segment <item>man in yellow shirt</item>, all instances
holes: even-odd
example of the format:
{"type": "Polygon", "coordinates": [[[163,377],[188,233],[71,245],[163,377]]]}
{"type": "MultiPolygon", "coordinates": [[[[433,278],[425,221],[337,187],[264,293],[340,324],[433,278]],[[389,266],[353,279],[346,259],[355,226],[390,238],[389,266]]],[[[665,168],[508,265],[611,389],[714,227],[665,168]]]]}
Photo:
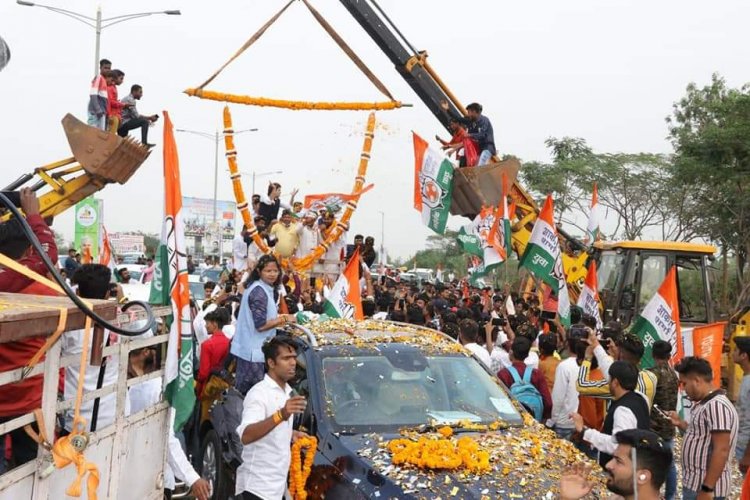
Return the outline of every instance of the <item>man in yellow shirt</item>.
{"type": "Polygon", "coordinates": [[[270,234],[274,236],[277,240],[275,248],[275,252],[279,257],[286,258],[293,256],[299,244],[300,223],[293,222],[291,211],[284,209],[281,218],[270,230],[270,234]]]}
{"type": "Polygon", "coordinates": [[[605,350],[593,330],[589,329],[589,335],[588,340],[589,346],[586,351],[585,358],[579,369],[579,377],[577,383],[577,389],[580,395],[611,399],[612,395],[609,388],[609,378],[608,374],[609,368],[615,360],[619,360],[628,362],[639,368],[638,379],[636,391],[645,398],[650,409],[653,403],[657,382],[656,375],[648,370],[640,369],[640,362],[645,350],[643,343],[636,335],[629,333],[622,336],[616,342],[610,341],[609,346],[610,354],[605,350]],[[591,361],[595,356],[605,377],[602,381],[595,381],[590,379],[591,361]]]}

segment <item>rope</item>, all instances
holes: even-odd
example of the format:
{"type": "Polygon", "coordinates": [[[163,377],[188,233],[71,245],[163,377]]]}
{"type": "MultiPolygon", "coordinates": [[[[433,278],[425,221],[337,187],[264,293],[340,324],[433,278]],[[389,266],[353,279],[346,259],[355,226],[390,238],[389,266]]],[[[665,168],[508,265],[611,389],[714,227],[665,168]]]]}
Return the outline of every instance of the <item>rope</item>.
{"type": "MultiPolygon", "coordinates": [[[[83,477],[87,474],[87,494],[89,500],[97,500],[97,490],[99,482],[99,471],[94,463],[86,461],[83,452],[88,442],[88,437],[85,432],[86,424],[80,413],[83,395],[86,365],[88,361],[89,343],[92,330],[92,319],[86,316],[82,349],[81,353],[72,432],[56,441],[54,445],[50,446],[45,423],[41,409],[34,409],[34,415],[40,432],[35,432],[31,425],[24,426],[24,431],[35,441],[46,449],[51,451],[55,467],[62,468],[72,463],[76,466],[77,471],[76,478],[66,491],[69,496],[81,497],[83,477]]],[[[65,330],[68,314],[68,308],[28,303],[16,303],[17,306],[57,309],[60,313],[57,328],[27,364],[22,373],[23,378],[36,366],[47,351],[59,338],[65,330]]],[[[62,288],[48,279],[0,254],[0,264],[36,281],[62,294],[62,288]]],[[[93,307],[91,303],[84,301],[85,306],[89,308],[93,307]]]]}
{"type": "Polygon", "coordinates": [[[369,69],[366,65],[348,45],[327,21],[307,0],[302,0],[313,16],[321,26],[331,37],[344,52],[363,73],[379,91],[392,101],[396,100],[385,86],[369,69]]]}
{"type": "Polygon", "coordinates": [[[232,62],[238,57],[248,48],[256,42],[265,32],[286,10],[295,0],[290,0],[283,8],[270,19],[240,47],[238,51],[211,76],[207,80],[197,87],[198,89],[202,89],[212,81],[232,62]]]}

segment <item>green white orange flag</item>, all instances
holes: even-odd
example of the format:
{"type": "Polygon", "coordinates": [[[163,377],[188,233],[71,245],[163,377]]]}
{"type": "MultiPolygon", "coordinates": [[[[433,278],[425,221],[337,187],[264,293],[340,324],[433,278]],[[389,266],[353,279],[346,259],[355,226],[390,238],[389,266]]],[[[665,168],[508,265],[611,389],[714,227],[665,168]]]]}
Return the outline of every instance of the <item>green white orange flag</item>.
{"type": "Polygon", "coordinates": [[[667,274],[657,293],[648,302],[631,328],[631,332],[637,334],[643,342],[645,349],[641,362],[642,368],[651,368],[654,364],[652,350],[653,344],[659,340],[669,341],[672,346],[672,362],[675,363],[682,359],[684,353],[679,315],[679,307],[676,283],[676,269],[674,265],[667,274]]]}
{"type": "Polygon", "coordinates": [[[437,233],[444,234],[451,206],[454,167],[450,160],[439,151],[429,147],[428,143],[414,132],[413,135],[415,162],[414,189],[414,208],[421,213],[424,224],[437,233]]]}
{"type": "Polygon", "coordinates": [[[535,223],[526,249],[520,260],[520,266],[525,268],[548,285],[557,293],[558,309],[558,315],[562,325],[570,326],[570,300],[563,267],[561,251],[557,231],[554,222],[554,209],[551,195],[548,195],[544,205],[535,223]]]}
{"type": "Polygon", "coordinates": [[[502,177],[502,185],[501,198],[496,216],[496,222],[497,227],[496,231],[500,233],[498,237],[504,248],[505,255],[504,259],[507,260],[507,257],[512,253],[512,247],[510,214],[507,201],[509,192],[508,187],[507,175],[503,172],[502,177]]]}
{"type": "Polygon", "coordinates": [[[600,301],[598,290],[596,262],[592,260],[589,266],[583,287],[579,296],[577,304],[582,309],[584,314],[588,314],[596,319],[596,328],[601,329],[603,325],[599,309],[600,301]]]}
{"type": "Polygon", "coordinates": [[[168,112],[164,111],[163,156],[163,167],[165,183],[165,210],[160,243],[156,258],[157,263],[151,288],[150,303],[161,305],[171,305],[172,315],[165,318],[169,332],[165,368],[165,398],[173,409],[175,414],[174,425],[175,432],[179,431],[191,416],[195,403],[195,395],[193,373],[193,345],[189,301],[189,290],[182,204],[181,185],[178,155],[173,133],[173,127],[168,112]]]}
{"type": "Polygon", "coordinates": [[[592,200],[590,209],[590,213],[587,225],[587,240],[588,244],[592,244],[600,239],[600,214],[599,216],[600,207],[598,200],[598,192],[597,185],[595,182],[593,186],[592,200]]]}
{"type": "Polygon", "coordinates": [[[359,319],[364,319],[362,304],[359,275],[360,265],[360,255],[358,247],[352,255],[343,272],[339,277],[326,299],[323,308],[325,314],[330,318],[359,319]]]}

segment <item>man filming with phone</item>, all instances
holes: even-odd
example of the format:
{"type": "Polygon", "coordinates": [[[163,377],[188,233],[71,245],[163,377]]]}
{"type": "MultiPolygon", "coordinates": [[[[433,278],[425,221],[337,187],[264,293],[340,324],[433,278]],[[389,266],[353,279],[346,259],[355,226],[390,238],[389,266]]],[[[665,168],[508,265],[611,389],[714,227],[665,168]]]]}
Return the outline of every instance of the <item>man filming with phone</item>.
{"type": "Polygon", "coordinates": [[[282,499],[284,495],[291,456],[290,443],[303,434],[293,429],[293,415],[304,413],[307,403],[303,396],[295,395],[293,389],[287,383],[295,377],[297,352],[295,343],[290,337],[275,336],[265,343],[262,348],[266,363],[267,372],[263,380],[254,385],[247,393],[244,400],[242,420],[237,430],[243,444],[242,463],[237,470],[235,494],[243,500],[251,500],[282,499]]]}

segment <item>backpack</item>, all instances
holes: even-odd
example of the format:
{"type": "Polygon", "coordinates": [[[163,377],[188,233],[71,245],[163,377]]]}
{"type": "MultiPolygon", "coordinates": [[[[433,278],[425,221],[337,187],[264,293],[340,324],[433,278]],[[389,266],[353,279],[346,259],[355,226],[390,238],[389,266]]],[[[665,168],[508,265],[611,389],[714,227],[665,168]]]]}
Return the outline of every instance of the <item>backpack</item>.
{"type": "Polygon", "coordinates": [[[510,393],[525,407],[531,412],[537,421],[542,421],[543,415],[543,400],[541,395],[537,388],[530,382],[533,369],[532,367],[526,367],[522,380],[514,365],[507,368],[513,378],[514,382],[510,388],[510,393]]]}

